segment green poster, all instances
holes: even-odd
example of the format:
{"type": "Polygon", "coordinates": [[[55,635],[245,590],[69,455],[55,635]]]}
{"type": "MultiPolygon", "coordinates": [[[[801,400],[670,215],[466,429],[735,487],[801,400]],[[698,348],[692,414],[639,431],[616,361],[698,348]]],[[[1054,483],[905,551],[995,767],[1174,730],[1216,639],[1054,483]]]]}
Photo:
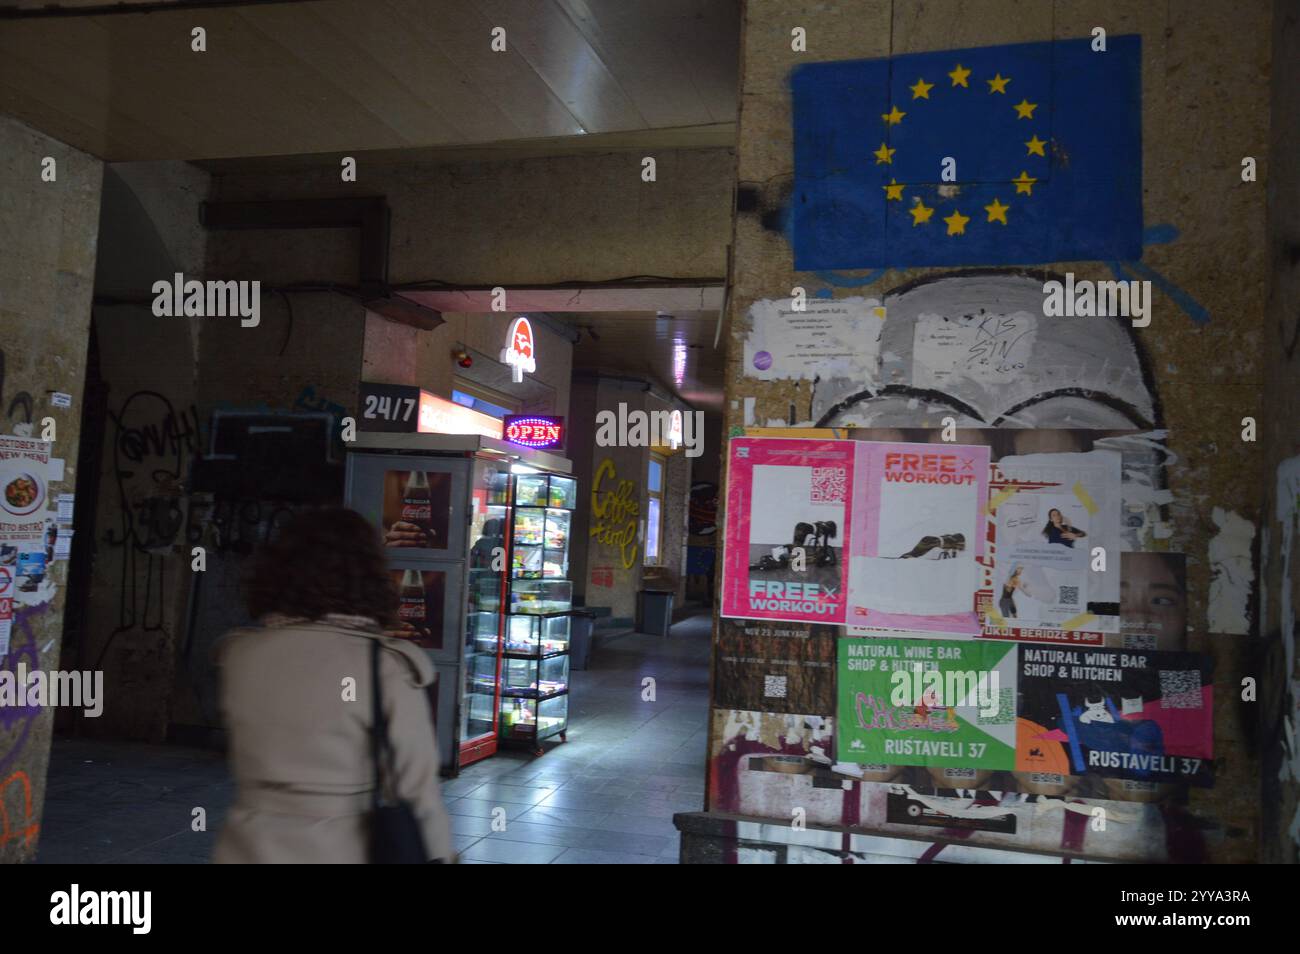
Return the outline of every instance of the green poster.
{"type": "Polygon", "coordinates": [[[838,641],[838,716],[835,729],[837,760],[842,762],[1012,770],[1015,766],[1016,718],[1016,643],[942,640],[930,638],[848,638],[838,641]]]}

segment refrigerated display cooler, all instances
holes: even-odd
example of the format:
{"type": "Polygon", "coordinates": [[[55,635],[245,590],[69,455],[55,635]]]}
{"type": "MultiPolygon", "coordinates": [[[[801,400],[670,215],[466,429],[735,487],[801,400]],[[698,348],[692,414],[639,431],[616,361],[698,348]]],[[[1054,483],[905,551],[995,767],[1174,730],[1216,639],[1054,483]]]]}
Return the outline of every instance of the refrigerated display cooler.
{"type": "Polygon", "coordinates": [[[567,735],[568,656],[572,586],[568,579],[570,531],[577,490],[567,459],[482,436],[361,432],[349,449],[345,501],[383,532],[392,575],[399,590],[399,630],[428,652],[439,676],[430,691],[444,773],[450,773],[495,753],[500,742],[521,742],[540,754],[542,740],[567,735]]]}

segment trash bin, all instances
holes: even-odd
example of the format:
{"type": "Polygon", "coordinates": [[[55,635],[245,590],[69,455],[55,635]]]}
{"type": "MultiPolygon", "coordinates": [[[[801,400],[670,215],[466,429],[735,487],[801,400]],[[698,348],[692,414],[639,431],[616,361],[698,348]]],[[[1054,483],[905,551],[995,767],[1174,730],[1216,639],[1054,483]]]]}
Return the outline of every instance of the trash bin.
{"type": "Polygon", "coordinates": [[[571,612],[570,647],[570,668],[574,670],[585,670],[588,665],[591,650],[593,625],[595,614],[581,609],[575,609],[571,612]]]}
{"type": "Polygon", "coordinates": [[[641,621],[638,627],[638,632],[668,637],[672,618],[674,595],[673,591],[643,590],[641,594],[641,621]]]}

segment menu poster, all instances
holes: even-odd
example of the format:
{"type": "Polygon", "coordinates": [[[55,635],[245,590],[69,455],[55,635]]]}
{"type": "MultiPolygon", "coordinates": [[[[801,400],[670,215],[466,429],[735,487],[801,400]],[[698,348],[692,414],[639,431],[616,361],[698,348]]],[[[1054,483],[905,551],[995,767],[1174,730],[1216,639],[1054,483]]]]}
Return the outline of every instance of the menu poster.
{"type": "Polygon", "coordinates": [[[1189,782],[1203,786],[1213,785],[1213,736],[1212,661],[1209,656],[1189,653],[1021,645],[1016,768],[1021,771],[1081,775],[1087,774],[1149,782],[1189,782]]]}
{"type": "Polygon", "coordinates": [[[445,549],[449,544],[449,531],[451,515],[451,472],[408,470],[390,470],[385,473],[383,487],[382,527],[385,546],[395,548],[445,549]]]}
{"type": "Polygon", "coordinates": [[[982,580],[979,561],[986,553],[985,515],[990,459],[990,447],[950,444],[859,442],[857,448],[847,622],[854,626],[973,636],[980,632],[976,595],[982,580]]]}
{"type": "Polygon", "coordinates": [[[739,437],[730,440],[721,616],[843,625],[845,618],[847,567],[845,557],[849,543],[855,451],[853,441],[739,437]]]}
{"type": "Polygon", "coordinates": [[[43,542],[45,537],[45,513],[48,497],[49,442],[20,437],[0,436],[0,543],[21,543],[43,542]]]}
{"type": "Polygon", "coordinates": [[[838,761],[882,765],[942,766],[967,769],[1011,770],[1016,762],[1016,645],[985,642],[906,638],[846,638],[839,641],[836,752],[838,761]]]}
{"type": "Polygon", "coordinates": [[[986,573],[982,605],[985,637],[1034,641],[1103,643],[1103,633],[1119,633],[1121,481],[1121,457],[1116,451],[1094,450],[1089,452],[1037,454],[1002,458],[994,465],[988,508],[993,517],[994,558],[986,573]]]}
{"type": "Polygon", "coordinates": [[[444,571],[422,571],[414,569],[397,569],[389,571],[399,592],[398,626],[388,634],[410,639],[418,645],[431,649],[442,649],[444,645],[443,630],[446,593],[446,575],[444,571]]]}

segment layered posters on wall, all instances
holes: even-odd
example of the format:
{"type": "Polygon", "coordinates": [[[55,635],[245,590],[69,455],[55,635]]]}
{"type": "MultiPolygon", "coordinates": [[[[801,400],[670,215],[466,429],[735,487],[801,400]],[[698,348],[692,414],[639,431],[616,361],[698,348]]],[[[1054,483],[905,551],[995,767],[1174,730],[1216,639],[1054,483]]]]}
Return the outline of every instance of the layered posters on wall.
{"type": "Polygon", "coordinates": [[[981,630],[974,597],[981,581],[979,562],[986,554],[985,519],[990,453],[986,446],[884,442],[857,442],[849,571],[848,623],[857,626],[934,633],[977,635],[981,630]]]}
{"type": "Polygon", "coordinates": [[[838,643],[836,760],[877,769],[890,765],[961,768],[987,779],[989,772],[1016,771],[1063,785],[1068,776],[1093,776],[1150,783],[1186,782],[1210,786],[1213,776],[1212,663],[1209,656],[1187,653],[913,638],[845,638],[838,643]]]}
{"type": "Polygon", "coordinates": [[[54,520],[48,520],[50,447],[48,442],[22,437],[0,436],[0,657],[8,652],[15,600],[24,592],[38,590],[45,578],[48,555],[46,551],[47,522],[52,529],[54,520]]]}
{"type": "Polygon", "coordinates": [[[855,450],[853,441],[764,438],[733,438],[730,443],[721,616],[843,625],[845,619],[847,567],[843,554],[849,541],[855,450]]]}

